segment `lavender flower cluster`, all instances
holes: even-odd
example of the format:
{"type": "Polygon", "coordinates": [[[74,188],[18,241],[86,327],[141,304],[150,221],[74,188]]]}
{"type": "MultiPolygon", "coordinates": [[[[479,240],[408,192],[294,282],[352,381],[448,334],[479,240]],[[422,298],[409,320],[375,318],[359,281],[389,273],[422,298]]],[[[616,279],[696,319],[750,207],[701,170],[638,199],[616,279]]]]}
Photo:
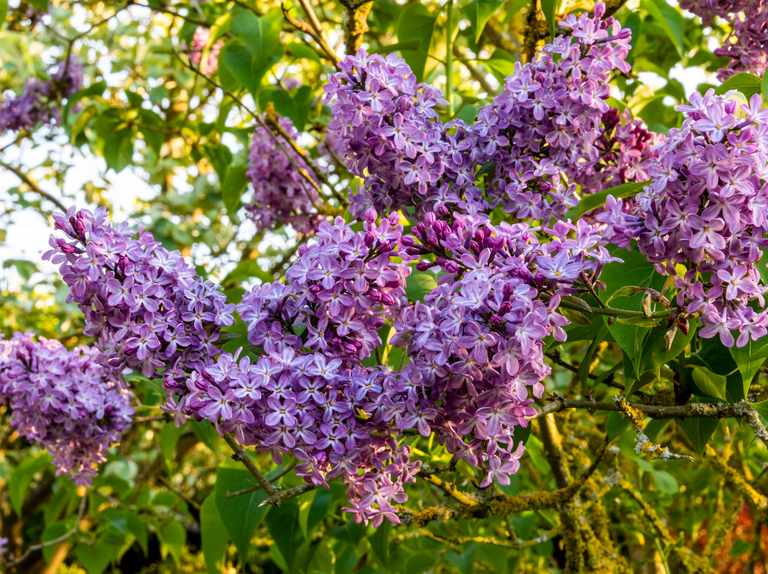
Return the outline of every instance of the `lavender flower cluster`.
{"type": "Polygon", "coordinates": [[[550,372],[544,360],[543,341],[548,335],[563,342],[567,320],[557,312],[561,295],[571,293],[575,283],[595,278],[604,264],[614,260],[604,247],[599,228],[581,221],[578,225],[559,223],[550,229],[536,229],[524,224],[494,226],[481,218],[457,216],[450,223],[429,213],[415,228],[413,236],[404,239],[409,257],[418,259],[421,270],[436,266],[442,271],[439,285],[420,302],[405,309],[395,324],[397,334],[392,342],[404,346],[410,361],[403,374],[408,392],[377,407],[405,421],[417,421],[416,426],[425,437],[434,430],[452,452],[472,464],[486,469],[487,474],[481,485],[488,486],[493,480],[506,485],[517,470],[524,447],[514,439],[516,429],[525,427],[534,411],[528,393],[541,398],[544,388],[542,381],[550,372]]]}
{"type": "Polygon", "coordinates": [[[174,390],[179,384],[176,377],[183,377],[183,371],[206,363],[218,354],[217,342],[222,327],[233,324],[232,306],[228,304],[217,286],[199,278],[193,268],[177,253],[166,250],[147,232],[140,232],[136,238],[126,225],[110,226],[103,209],[93,212],[72,210],[55,216],[56,227],[64,233],[64,237],[51,237],[51,249],[43,256],[60,266],[60,274],[70,289],[70,299],[78,303],[85,316],[86,334],[96,337],[98,348],[110,358],[114,367],[139,369],[147,376],[158,374],[164,368],[167,389],[174,390]]]}
{"type": "Polygon", "coordinates": [[[206,59],[203,61],[203,54],[210,38],[210,29],[203,27],[198,27],[195,31],[189,50],[189,57],[192,65],[198,67],[203,74],[209,76],[214,76],[218,70],[218,62],[220,53],[223,47],[223,40],[216,41],[210,48],[206,59]]]}
{"type": "MultiPolygon", "coordinates": [[[[259,230],[264,230],[288,223],[299,232],[306,233],[316,230],[320,218],[314,206],[318,200],[317,190],[301,175],[300,170],[312,177],[306,162],[286,143],[266,127],[258,127],[254,132],[250,149],[247,175],[253,187],[253,198],[245,207],[259,230]]],[[[298,138],[298,133],[293,124],[288,118],[281,117],[277,120],[287,135],[293,139],[298,138]]]]}
{"type": "Polygon", "coordinates": [[[575,182],[593,177],[601,161],[601,142],[604,136],[603,117],[610,109],[607,103],[609,79],[616,73],[630,71],[626,59],[631,46],[631,33],[612,18],[603,18],[605,7],[598,3],[593,14],[570,15],[559,25],[568,32],[545,46],[536,61],[516,67],[515,73],[507,79],[504,90],[492,103],[481,110],[473,128],[476,138],[472,156],[477,163],[493,163],[493,175],[487,183],[487,193],[492,201],[500,204],[516,217],[548,221],[560,217],[577,202],[575,182]]]}
{"type": "Polygon", "coordinates": [[[548,45],[536,61],[519,67],[507,81],[503,93],[481,111],[471,127],[458,120],[443,125],[438,119],[436,108],[443,103],[436,89],[418,82],[406,63],[392,54],[385,58],[363,52],[342,61],[340,71],[331,77],[325,91],[333,113],[328,132],[341,143],[342,155],[352,172],[366,179],[361,196],[355,199],[357,213],[371,205],[380,211],[415,206],[424,211],[443,206],[466,213],[489,212],[500,205],[518,217],[550,221],[562,216],[577,200],[577,191],[592,193],[609,181],[611,185],[642,178],[651,137],[640,121],[617,117],[607,103],[609,79],[617,73],[627,73],[631,33],[612,18],[604,18],[605,6],[598,4],[593,15],[571,15],[560,24],[564,32],[548,45]],[[485,196],[479,191],[475,177],[489,165],[492,173],[485,177],[485,196]]]}
{"type": "Polygon", "coordinates": [[[40,124],[54,122],[58,122],[60,118],[60,111],[57,106],[62,101],[81,89],[83,78],[83,69],[81,64],[75,57],[70,57],[68,61],[62,62],[52,76],[46,80],[35,78],[28,79],[21,94],[17,96],[8,98],[0,103],[0,132],[8,130],[15,131],[31,129],[40,124]]]}
{"type": "Polygon", "coordinates": [[[0,342],[0,400],[11,409],[11,425],[26,439],[47,449],[51,454],[58,473],[71,475],[78,484],[89,484],[96,473],[97,466],[105,460],[107,450],[131,424],[133,413],[130,394],[122,383],[117,372],[104,364],[102,355],[93,348],[79,347],[70,351],[57,341],[41,338],[36,342],[31,335],[18,333],[9,340],[0,342]]]}
{"type": "Polygon", "coordinates": [[[343,477],[349,485],[353,510],[359,518],[379,523],[385,518],[397,520],[392,503],[404,500],[403,482],[411,480],[419,465],[410,461],[408,448],[399,445],[391,429],[366,415],[368,393],[381,393],[380,371],[362,366],[361,361],[380,345],[378,330],[405,304],[405,280],[410,267],[396,259],[402,229],[395,214],[376,223],[376,213],[367,213],[362,231],[354,231],[340,219],[322,223],[312,243],[301,248],[298,259],[286,273],[286,284],[276,283],[258,286],[245,296],[238,309],[248,327],[249,341],[265,351],[255,364],[248,358],[225,354],[189,376],[181,409],[185,414],[214,422],[222,432],[235,432],[241,442],[265,447],[278,456],[289,453],[299,459],[298,474],[314,484],[326,484],[330,478],[343,477]]]}
{"type": "Polygon", "coordinates": [[[666,140],[656,148],[658,158],[649,169],[652,182],[633,202],[623,202],[610,198],[600,219],[613,227],[615,241],[626,244],[633,237],[642,251],[661,273],[674,277],[679,290],[678,303],[690,313],[701,313],[703,326],[700,335],[706,338],[718,335],[725,346],[742,346],[767,334],[768,311],[754,309],[755,302],[763,309],[766,286],[761,278],[757,264],[768,241],[768,111],[762,107],[760,95],[753,96],[748,105],[742,105],[733,97],[716,95],[711,90],[703,96],[694,92],[688,104],[678,107],[686,116],[681,128],[671,130],[666,140]],[[740,332],[735,342],[732,330],[740,332]]]}
{"type": "Polygon", "coordinates": [[[439,189],[444,192],[449,188],[460,188],[473,182],[474,175],[468,163],[468,148],[465,126],[459,121],[444,126],[439,120],[436,109],[443,101],[439,91],[427,84],[419,83],[408,65],[396,55],[369,55],[362,49],[357,55],[346,57],[340,64],[340,71],[332,75],[325,87],[327,101],[331,104],[332,118],[328,126],[328,133],[338,144],[338,150],[352,173],[365,178],[364,190],[353,198],[352,211],[359,216],[370,206],[382,212],[421,204],[439,189]]]}
{"type": "Polygon", "coordinates": [[[737,72],[750,72],[762,76],[768,68],[768,2],[764,0],[682,0],[681,7],[699,15],[705,24],[711,24],[716,17],[724,19],[731,25],[731,29],[722,46],[715,51],[716,55],[730,58],[729,65],[718,72],[718,76],[722,81],[737,72]]]}

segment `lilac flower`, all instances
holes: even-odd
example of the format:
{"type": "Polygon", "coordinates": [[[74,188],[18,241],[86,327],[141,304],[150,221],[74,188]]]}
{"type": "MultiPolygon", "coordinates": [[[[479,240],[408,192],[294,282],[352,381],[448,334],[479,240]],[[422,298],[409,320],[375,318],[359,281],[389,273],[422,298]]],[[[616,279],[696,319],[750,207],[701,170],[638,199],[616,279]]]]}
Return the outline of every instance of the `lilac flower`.
{"type": "Polygon", "coordinates": [[[71,288],[70,299],[76,302],[85,314],[87,334],[96,337],[96,346],[107,354],[115,367],[139,369],[148,377],[164,372],[168,391],[182,389],[183,370],[208,363],[218,352],[215,345],[222,327],[232,324],[232,308],[216,286],[199,278],[191,266],[177,253],[167,251],[146,231],[136,236],[124,225],[113,226],[108,223],[104,212],[72,211],[55,216],[56,227],[65,234],[64,238],[51,237],[51,248],[43,257],[59,264],[62,277],[71,288]]]}
{"type": "MultiPolygon", "coordinates": [[[[259,230],[269,229],[279,225],[290,224],[298,231],[305,232],[315,231],[320,219],[316,208],[319,198],[316,188],[301,175],[300,169],[309,177],[313,177],[306,163],[289,145],[267,128],[257,127],[253,135],[249,156],[247,175],[253,187],[253,198],[245,207],[259,230]]],[[[299,135],[289,118],[280,117],[278,121],[285,132],[294,139],[299,135]]]]}
{"type": "Polygon", "coordinates": [[[493,170],[488,179],[486,193],[491,206],[500,205],[519,218],[530,218],[546,221],[560,217],[577,201],[577,183],[585,194],[606,186],[642,178],[642,164],[648,133],[640,124],[626,119],[621,124],[617,115],[607,104],[609,79],[616,73],[626,73],[629,69],[626,59],[630,49],[631,31],[622,28],[613,18],[603,18],[605,5],[598,3],[593,14],[570,15],[560,24],[564,33],[547,45],[533,62],[516,66],[515,72],[507,78],[503,92],[490,104],[481,109],[472,130],[474,143],[471,155],[475,164],[492,164],[493,170]]]}
{"type": "Polygon", "coordinates": [[[544,340],[548,335],[563,341],[565,319],[557,311],[559,295],[570,293],[580,278],[597,276],[603,264],[613,260],[602,245],[599,228],[580,222],[578,226],[565,222],[543,231],[524,224],[494,226],[480,217],[455,215],[451,220],[443,220],[428,212],[415,227],[405,250],[409,258],[418,259],[420,269],[442,268],[438,287],[426,295],[424,300],[403,309],[395,323],[396,333],[392,343],[404,347],[410,361],[403,371],[383,378],[380,398],[374,393],[362,395],[373,402],[364,407],[376,421],[393,420],[400,431],[415,429],[422,433],[432,432],[456,455],[487,470],[484,487],[494,480],[508,485],[509,475],[517,471],[523,446],[514,440],[515,429],[526,426],[533,411],[529,394],[540,398],[549,368],[544,361],[544,340]]]}
{"type": "Polygon", "coordinates": [[[49,78],[45,80],[34,78],[28,79],[21,94],[17,96],[8,98],[0,103],[0,133],[7,130],[16,131],[24,129],[31,129],[40,124],[58,122],[61,113],[57,107],[62,101],[81,89],[83,78],[83,68],[78,59],[72,56],[67,62],[61,62],[59,66],[49,78]]]}
{"type": "Polygon", "coordinates": [[[686,114],[682,127],[671,130],[665,141],[657,145],[653,153],[657,156],[648,169],[651,184],[631,201],[621,202],[610,198],[605,211],[596,218],[612,227],[613,241],[626,245],[632,239],[660,272],[673,277],[678,288],[678,302],[690,313],[701,313],[703,338],[718,336],[725,346],[743,345],[764,335],[768,315],[764,308],[765,285],[758,270],[758,262],[767,243],[768,221],[765,217],[765,189],[768,184],[768,158],[765,142],[767,116],[761,106],[759,95],[754,95],[747,107],[729,96],[717,96],[710,90],[705,95],[693,94],[689,103],[679,108],[686,114]],[[740,335],[735,341],[731,330],[738,330],[740,335]]]}
{"type": "Polygon", "coordinates": [[[327,131],[337,144],[338,151],[351,173],[365,178],[364,189],[352,198],[352,212],[360,216],[369,206],[381,211],[395,210],[408,205],[419,205],[438,196],[445,196],[450,201],[467,200],[466,194],[472,195],[473,168],[469,162],[469,151],[472,145],[467,139],[469,132],[460,120],[444,125],[438,120],[436,108],[444,103],[439,91],[432,87],[418,82],[408,65],[394,53],[387,56],[371,55],[362,50],[358,54],[346,57],[340,64],[340,71],[331,76],[325,89],[326,99],[331,105],[332,118],[327,131]]]}
{"type": "Polygon", "coordinates": [[[58,473],[70,475],[79,484],[89,484],[96,473],[97,465],[105,461],[107,450],[131,424],[133,413],[130,394],[121,380],[117,371],[105,365],[105,357],[93,348],[79,347],[70,351],[57,341],[40,338],[36,342],[32,335],[17,333],[9,340],[0,342],[0,400],[11,409],[11,425],[26,439],[47,449],[51,454],[58,473]]]}
{"type": "MultiPolygon", "coordinates": [[[[248,328],[249,341],[268,350],[278,347],[286,349],[303,347],[315,351],[321,351],[330,357],[361,360],[368,356],[380,343],[378,331],[384,324],[385,319],[393,317],[405,299],[405,282],[409,269],[405,264],[394,262],[401,230],[396,213],[376,224],[374,213],[367,213],[363,231],[355,232],[339,218],[334,223],[322,222],[312,243],[299,249],[299,258],[286,272],[287,285],[277,283],[259,286],[245,295],[238,309],[248,328]],[[301,337],[284,329],[288,325],[304,331],[301,337]]],[[[312,369],[323,369],[322,365],[316,362],[312,369]]]]}
{"type": "Polygon", "coordinates": [[[731,59],[727,67],[718,72],[718,76],[722,81],[737,72],[751,72],[762,77],[768,66],[768,36],[765,31],[768,24],[768,4],[763,0],[681,0],[681,7],[690,11],[701,17],[705,25],[710,25],[716,17],[726,20],[731,26],[731,30],[720,48],[714,51],[716,55],[726,57],[731,59]]]}

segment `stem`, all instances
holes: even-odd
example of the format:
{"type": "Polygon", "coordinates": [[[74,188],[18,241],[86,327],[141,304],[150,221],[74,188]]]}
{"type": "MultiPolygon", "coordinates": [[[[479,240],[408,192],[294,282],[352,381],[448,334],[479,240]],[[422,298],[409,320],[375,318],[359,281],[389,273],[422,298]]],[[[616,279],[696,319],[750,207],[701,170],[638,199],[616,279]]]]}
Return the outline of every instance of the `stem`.
{"type": "Polygon", "coordinates": [[[445,95],[448,102],[448,113],[451,118],[454,114],[452,97],[453,85],[452,77],[453,55],[452,37],[453,35],[453,0],[448,0],[446,7],[447,15],[446,52],[445,68],[446,72],[445,95]]]}
{"type": "Polygon", "coordinates": [[[242,447],[230,433],[225,433],[222,436],[234,453],[233,458],[242,462],[248,471],[253,475],[260,486],[270,497],[276,494],[275,488],[260,472],[256,467],[246,452],[242,447]]]}
{"type": "Polygon", "coordinates": [[[648,314],[642,311],[624,309],[620,309],[608,307],[598,308],[585,305],[584,306],[573,303],[567,300],[563,300],[560,304],[561,307],[568,309],[589,313],[616,317],[631,318],[656,319],[667,318],[673,314],[672,310],[660,311],[648,314]]]}

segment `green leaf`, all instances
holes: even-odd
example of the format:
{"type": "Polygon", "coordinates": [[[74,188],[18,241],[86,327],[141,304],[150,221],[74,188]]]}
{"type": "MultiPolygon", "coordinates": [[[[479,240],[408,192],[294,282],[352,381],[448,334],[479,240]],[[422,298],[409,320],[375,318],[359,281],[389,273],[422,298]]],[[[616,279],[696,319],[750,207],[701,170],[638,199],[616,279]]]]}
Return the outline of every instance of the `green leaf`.
{"type": "Polygon", "coordinates": [[[158,537],[162,545],[161,550],[163,554],[170,552],[177,565],[180,563],[186,540],[186,531],[182,525],[175,520],[171,520],[161,525],[157,530],[158,537]]]}
{"type": "Polygon", "coordinates": [[[641,366],[640,370],[642,372],[654,369],[670,361],[676,357],[689,345],[695,334],[698,327],[698,321],[694,319],[690,321],[687,335],[678,329],[675,334],[670,349],[667,348],[667,336],[670,330],[669,325],[662,325],[653,329],[646,337],[642,354],[641,366]]]}
{"type": "Polygon", "coordinates": [[[390,558],[390,536],[391,526],[389,522],[385,521],[375,530],[373,535],[368,538],[376,558],[385,566],[389,565],[390,558]]]}
{"type": "Polygon", "coordinates": [[[549,27],[551,36],[554,37],[557,29],[557,16],[559,12],[562,0],[541,0],[541,8],[544,14],[549,27]]]}
{"type": "Polygon", "coordinates": [[[581,199],[578,205],[567,212],[566,217],[574,221],[579,219],[584,214],[603,205],[610,194],[618,199],[631,197],[635,195],[647,185],[648,181],[641,182],[631,182],[622,184],[602,190],[596,193],[587,195],[581,199]]]}
{"type": "Polygon", "coordinates": [[[756,93],[761,92],[763,81],[758,77],[752,74],[746,73],[738,73],[730,77],[724,82],[716,88],[716,93],[721,95],[731,90],[735,90],[741,92],[747,99],[756,93]]]}
{"type": "Polygon", "coordinates": [[[283,52],[283,48],[280,42],[280,29],[282,21],[280,10],[274,10],[260,17],[256,16],[252,11],[238,7],[233,12],[231,23],[231,31],[242,43],[250,54],[250,78],[243,84],[255,95],[259,90],[262,78],[266,73],[279,59],[283,52]]]}
{"type": "Polygon", "coordinates": [[[47,467],[51,459],[47,453],[30,453],[21,462],[11,473],[7,486],[10,498],[11,504],[17,515],[21,516],[24,499],[29,486],[36,473],[47,467]]]}
{"type": "Polygon", "coordinates": [[[271,509],[266,518],[267,527],[281,554],[286,561],[289,571],[293,571],[293,567],[297,554],[297,550],[302,544],[303,538],[299,524],[299,508],[296,499],[289,499],[278,506],[271,509]]]}
{"type": "Polygon", "coordinates": [[[25,281],[29,281],[33,273],[38,271],[36,264],[31,261],[20,259],[8,259],[3,262],[2,267],[6,269],[12,267],[14,267],[21,278],[25,281]]]}
{"type": "Polygon", "coordinates": [[[88,574],[101,574],[115,557],[119,551],[122,544],[117,544],[102,535],[94,544],[79,543],[75,549],[74,553],[80,563],[87,570],[88,574]]]}
{"type": "Polygon", "coordinates": [[[8,0],[0,0],[0,29],[2,29],[5,20],[7,15],[8,9],[8,0]]]}
{"type": "Polygon", "coordinates": [[[120,129],[114,133],[107,136],[104,141],[103,148],[104,156],[108,166],[116,172],[120,172],[126,167],[131,164],[133,156],[133,150],[134,132],[132,128],[128,127],[120,129]]]}
{"type": "Polygon", "coordinates": [[[660,470],[654,470],[652,474],[655,482],[656,488],[660,493],[670,496],[676,494],[679,490],[678,482],[673,475],[666,471],[660,470]]]}
{"type": "Polygon", "coordinates": [[[221,184],[223,200],[228,213],[233,218],[240,208],[242,195],[246,187],[247,181],[246,173],[247,169],[247,164],[242,161],[237,161],[229,166],[224,179],[221,184]]]}
{"type": "Polygon", "coordinates": [[[707,443],[718,426],[719,420],[709,417],[695,417],[683,419],[680,423],[686,434],[691,441],[695,449],[698,453],[702,453],[707,443]]]}
{"type": "Polygon", "coordinates": [[[488,21],[499,8],[504,4],[504,0],[473,0],[464,8],[464,12],[470,23],[470,31],[475,43],[478,42],[488,21]]]}
{"type": "Polygon", "coordinates": [[[252,475],[246,469],[220,467],[217,472],[217,478],[215,488],[215,500],[221,521],[225,526],[243,561],[247,560],[250,539],[267,514],[269,507],[259,505],[267,497],[261,489],[236,496],[228,496],[229,493],[253,487],[257,485],[252,475]]]}
{"type": "Polygon", "coordinates": [[[422,301],[426,295],[437,286],[437,281],[435,275],[429,272],[414,271],[407,277],[406,292],[408,301],[413,302],[422,301]]]}
{"type": "Polygon", "coordinates": [[[401,49],[401,54],[413,71],[418,81],[423,79],[426,63],[434,29],[436,19],[422,3],[409,3],[403,9],[398,23],[397,34],[399,42],[416,42],[416,49],[401,49]]]}
{"type": "Polygon", "coordinates": [[[768,71],[767,69],[762,78],[761,83],[761,94],[764,104],[768,102],[768,71]]]}
{"type": "Polygon", "coordinates": [[[175,423],[169,422],[164,424],[159,433],[159,439],[161,450],[166,467],[169,471],[172,470],[176,456],[176,448],[179,438],[186,431],[181,427],[177,427],[175,423]]]}
{"type": "Polygon", "coordinates": [[[245,45],[236,39],[234,39],[225,45],[221,52],[219,59],[219,67],[218,74],[223,87],[229,90],[236,90],[242,87],[246,88],[252,93],[258,93],[260,86],[260,78],[255,78],[252,72],[252,57],[251,53],[245,45]]]}
{"type": "Polygon", "coordinates": [[[726,391],[727,377],[714,373],[709,370],[702,367],[694,366],[692,369],[692,379],[695,385],[703,395],[723,400],[726,400],[726,391]]]}
{"type": "Polygon", "coordinates": [[[308,536],[313,532],[314,528],[322,522],[330,510],[333,502],[333,495],[331,491],[326,489],[316,489],[314,495],[308,514],[306,524],[306,531],[308,536]]]}
{"type": "Polygon", "coordinates": [[[729,349],[731,355],[737,366],[740,373],[743,384],[743,393],[745,397],[750,385],[754,377],[768,357],[768,337],[764,337],[756,341],[751,340],[743,347],[733,347],[729,349]]]}
{"type": "Polygon", "coordinates": [[[146,523],[136,511],[126,509],[110,508],[99,514],[99,520],[108,524],[117,531],[125,535],[131,535],[138,543],[145,555],[148,553],[148,531],[146,523]]]}
{"type": "MultiPolygon", "coordinates": [[[[665,280],[636,248],[631,251],[620,249],[613,249],[611,253],[624,261],[607,264],[601,274],[601,279],[605,284],[605,289],[600,295],[604,303],[610,302],[611,307],[633,310],[642,310],[643,293],[624,294],[631,287],[661,289],[665,280]]],[[[637,377],[640,373],[640,359],[648,329],[644,327],[625,323],[606,318],[606,324],[611,335],[630,360],[634,368],[634,373],[637,377]]]]}
{"type": "Polygon", "coordinates": [[[684,56],[685,50],[685,20],[681,13],[677,8],[673,7],[664,0],[643,0],[642,5],[646,10],[659,24],[665,32],[675,47],[680,57],[684,56]]]}
{"type": "Polygon", "coordinates": [[[226,527],[223,523],[219,513],[215,498],[215,494],[211,494],[204,501],[201,507],[200,514],[200,522],[202,545],[202,549],[209,574],[215,574],[222,571],[222,563],[225,556],[229,539],[226,527]]]}

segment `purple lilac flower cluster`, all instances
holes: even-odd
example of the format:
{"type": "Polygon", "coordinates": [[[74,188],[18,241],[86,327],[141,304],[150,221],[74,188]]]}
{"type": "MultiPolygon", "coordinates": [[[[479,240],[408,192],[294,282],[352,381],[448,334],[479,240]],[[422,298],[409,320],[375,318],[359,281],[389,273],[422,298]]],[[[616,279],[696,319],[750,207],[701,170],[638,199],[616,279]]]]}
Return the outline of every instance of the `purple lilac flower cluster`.
{"type": "Polygon", "coordinates": [[[0,400],[11,409],[11,425],[25,438],[47,449],[51,454],[58,473],[71,475],[78,484],[88,484],[96,474],[97,465],[104,461],[107,450],[131,424],[133,413],[130,394],[122,383],[117,372],[104,364],[102,355],[93,348],[79,347],[70,351],[57,341],[41,338],[36,342],[32,335],[17,333],[8,341],[0,341],[0,400]]]}
{"type": "Polygon", "coordinates": [[[55,216],[56,227],[65,233],[65,237],[51,237],[51,249],[43,257],[59,265],[62,277],[70,288],[70,299],[77,302],[85,315],[86,333],[97,338],[97,345],[114,363],[114,367],[139,369],[148,377],[165,369],[167,386],[171,391],[177,387],[176,377],[185,369],[205,364],[218,354],[216,344],[222,327],[233,324],[232,309],[217,286],[199,278],[193,268],[177,253],[166,250],[147,232],[140,232],[136,238],[127,225],[111,226],[104,211],[73,210],[55,216]]]}
{"type": "Polygon", "coordinates": [[[57,106],[61,99],[69,97],[81,88],[83,79],[83,69],[81,64],[76,58],[72,57],[66,62],[62,62],[50,78],[46,80],[31,78],[26,82],[22,94],[17,96],[8,98],[0,104],[0,133],[7,130],[18,131],[24,129],[31,129],[40,124],[59,121],[60,112],[57,106]]]}
{"type": "Polygon", "coordinates": [[[710,24],[717,16],[731,23],[731,30],[721,47],[714,51],[716,55],[730,58],[729,65],[718,72],[718,77],[723,81],[736,72],[750,72],[762,76],[768,68],[768,2],[764,0],[682,0],[681,7],[699,15],[705,24],[710,24]]]}
{"type": "Polygon", "coordinates": [[[199,67],[201,72],[205,75],[214,76],[218,70],[218,62],[220,53],[223,46],[223,40],[218,40],[210,47],[208,55],[205,61],[201,61],[205,49],[208,43],[210,35],[210,29],[203,27],[199,27],[195,30],[189,51],[190,62],[195,66],[199,67]]]}
{"type": "MultiPolygon", "coordinates": [[[[285,142],[265,127],[257,127],[254,133],[250,150],[247,174],[253,187],[253,198],[246,208],[258,229],[263,230],[290,223],[298,232],[308,233],[316,229],[320,219],[314,207],[318,200],[317,190],[301,175],[300,170],[307,174],[311,173],[303,159],[285,142]]],[[[293,139],[298,138],[298,132],[288,118],[280,117],[278,121],[283,130],[293,139]]]]}
{"type": "Polygon", "coordinates": [[[248,328],[250,342],[269,351],[280,343],[324,353],[329,356],[352,360],[361,360],[369,356],[380,343],[378,331],[387,319],[393,317],[405,302],[405,281],[409,271],[408,265],[394,261],[402,230],[396,213],[376,223],[376,212],[368,211],[365,217],[363,231],[354,232],[341,218],[321,224],[313,243],[300,247],[298,260],[286,271],[286,284],[274,283],[258,286],[245,295],[238,309],[248,328]],[[294,330],[302,330],[302,335],[295,334],[294,330]]]}
{"type": "Polygon", "coordinates": [[[442,272],[438,286],[421,301],[403,311],[395,324],[397,334],[392,342],[405,346],[410,361],[403,374],[403,389],[397,398],[390,397],[377,407],[406,423],[398,422],[398,427],[415,426],[424,436],[435,430],[450,450],[473,465],[485,467],[487,474],[481,485],[486,486],[495,480],[505,485],[518,468],[524,445],[514,440],[515,429],[528,426],[527,417],[534,413],[528,391],[541,398],[549,368],[544,361],[543,340],[548,336],[564,341],[566,319],[556,311],[562,295],[572,292],[575,283],[595,277],[605,263],[614,260],[604,247],[599,228],[581,221],[576,225],[561,222],[549,229],[534,229],[525,224],[494,226],[482,219],[470,216],[456,216],[451,223],[428,213],[405,241],[409,256],[420,259],[418,266],[422,270],[437,266],[442,272]]]}
{"type": "Polygon", "coordinates": [[[458,121],[446,126],[439,121],[436,108],[444,102],[435,88],[419,82],[407,64],[396,55],[369,55],[362,49],[358,54],[341,60],[339,72],[331,76],[325,88],[327,101],[331,104],[332,118],[327,131],[338,143],[339,151],[352,173],[365,178],[365,185],[361,194],[353,198],[355,213],[360,214],[370,206],[382,212],[419,204],[439,188],[449,186],[444,175],[450,173],[451,186],[461,187],[471,183],[475,177],[468,163],[469,143],[463,135],[467,132],[462,123],[458,121]]]}
{"type": "Polygon", "coordinates": [[[257,362],[227,354],[221,355],[215,363],[193,374],[187,382],[188,390],[185,400],[186,412],[215,423],[221,432],[234,432],[240,442],[269,450],[278,458],[288,453],[298,459],[297,474],[312,484],[326,485],[330,479],[341,477],[347,483],[352,511],[359,520],[379,524],[385,519],[399,522],[393,504],[405,500],[404,483],[412,480],[419,467],[417,462],[409,460],[408,446],[399,445],[394,430],[369,418],[364,409],[367,394],[381,393],[380,371],[354,366],[352,362],[330,357],[325,353],[305,351],[283,342],[277,342],[257,362]]]}
{"type": "Polygon", "coordinates": [[[235,432],[241,442],[265,447],[278,456],[288,453],[299,459],[298,474],[314,484],[326,484],[330,478],[343,477],[349,486],[353,510],[359,519],[379,523],[385,518],[397,521],[393,503],[405,500],[403,484],[412,479],[419,465],[410,461],[407,447],[399,446],[391,428],[365,415],[367,393],[381,393],[380,371],[361,366],[361,361],[380,344],[378,329],[405,304],[405,282],[409,266],[395,260],[402,230],[396,214],[377,222],[375,213],[368,212],[361,231],[354,231],[340,219],[322,223],[312,243],[300,249],[299,258],[286,273],[286,284],[276,283],[258,286],[245,296],[238,309],[248,328],[250,342],[266,351],[257,361],[226,354],[190,375],[181,408],[184,414],[213,421],[222,432],[235,432]]]}
{"type": "Polygon", "coordinates": [[[742,346],[767,334],[768,312],[755,310],[754,304],[764,307],[765,284],[760,277],[758,262],[768,241],[768,111],[762,107],[760,95],[754,95],[747,106],[732,97],[715,95],[711,90],[704,95],[693,94],[688,104],[678,107],[686,115],[682,127],[672,130],[656,151],[658,158],[649,169],[651,183],[634,201],[624,202],[610,198],[600,219],[613,227],[614,241],[625,244],[636,238],[638,246],[660,272],[674,277],[679,290],[678,303],[690,313],[702,313],[701,336],[707,338],[718,335],[725,346],[742,346]],[[734,342],[733,329],[740,333],[734,342]]]}
{"type": "Polygon", "coordinates": [[[629,66],[626,60],[631,45],[631,33],[612,18],[603,18],[605,6],[598,3],[593,14],[570,15],[559,24],[567,32],[545,46],[536,61],[516,67],[515,73],[507,79],[504,90],[492,103],[481,110],[473,128],[476,138],[472,153],[475,162],[493,164],[493,174],[486,183],[488,199],[503,206],[514,216],[548,221],[562,216],[568,208],[576,203],[576,185],[580,174],[590,174],[597,170],[601,157],[600,141],[604,134],[602,120],[609,108],[607,103],[609,79],[617,72],[629,72],[629,66]]]}

